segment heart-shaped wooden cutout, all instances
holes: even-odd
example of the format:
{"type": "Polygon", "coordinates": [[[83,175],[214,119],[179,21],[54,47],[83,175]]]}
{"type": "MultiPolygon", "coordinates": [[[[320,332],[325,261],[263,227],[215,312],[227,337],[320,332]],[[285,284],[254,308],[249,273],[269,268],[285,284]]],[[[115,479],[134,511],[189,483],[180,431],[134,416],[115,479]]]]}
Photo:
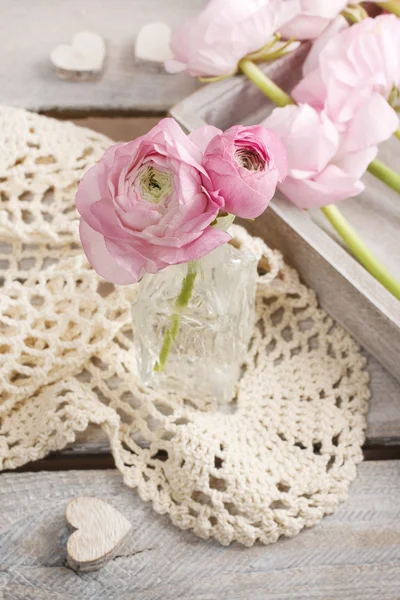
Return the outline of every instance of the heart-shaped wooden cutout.
{"type": "Polygon", "coordinates": [[[161,22],[152,22],[154,23],[149,23],[142,27],[136,39],[135,48],[135,55],[137,59],[163,63],[166,60],[172,58],[172,53],[170,48],[171,34],[171,30],[169,26],[161,22]]]}
{"type": "Polygon", "coordinates": [[[73,569],[81,571],[90,571],[99,569],[112,559],[116,554],[122,543],[132,527],[131,523],[118,511],[106,502],[96,497],[77,497],[70,501],[66,509],[66,518],[70,527],[76,530],[70,537],[67,544],[68,563],[73,569]]]}
{"type": "Polygon", "coordinates": [[[101,71],[104,62],[106,50],[104,40],[99,34],[89,31],[83,31],[76,34],[73,38],[71,45],[63,44],[56,47],[52,52],[50,57],[52,62],[57,68],[67,72],[76,73],[97,73],[101,71]]]}

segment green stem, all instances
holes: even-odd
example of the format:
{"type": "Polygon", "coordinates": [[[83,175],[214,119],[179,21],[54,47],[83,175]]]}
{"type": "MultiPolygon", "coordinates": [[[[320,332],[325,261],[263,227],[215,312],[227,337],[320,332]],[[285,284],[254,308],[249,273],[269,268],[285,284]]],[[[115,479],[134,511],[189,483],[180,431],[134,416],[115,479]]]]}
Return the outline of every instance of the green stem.
{"type": "Polygon", "coordinates": [[[400,140],[400,128],[397,130],[396,131],[394,135],[400,140]]]}
{"type": "Polygon", "coordinates": [[[341,15],[346,18],[349,24],[356,24],[360,22],[364,19],[368,18],[368,14],[366,10],[359,4],[356,4],[348,6],[342,10],[341,15]]]}
{"type": "Polygon", "coordinates": [[[196,263],[191,261],[188,265],[188,274],[184,277],[180,293],[175,303],[176,312],[171,316],[171,327],[166,331],[160,353],[159,358],[154,367],[155,372],[164,372],[167,361],[172,345],[176,340],[179,332],[180,324],[180,319],[181,313],[188,305],[193,292],[193,289],[197,273],[196,263]]]}
{"type": "Polygon", "coordinates": [[[324,206],[321,210],[337,232],[360,262],[380,283],[398,299],[400,300],[400,284],[380,262],[368,248],[364,242],[360,239],[355,231],[341,213],[336,206],[324,206]]]}
{"type": "Polygon", "coordinates": [[[377,2],[378,6],[400,17],[400,4],[399,0],[390,0],[392,1],[384,2],[377,2]]]}
{"type": "MultiPolygon", "coordinates": [[[[336,206],[329,205],[321,208],[321,210],[358,260],[382,285],[398,299],[400,300],[400,284],[378,260],[347,221],[336,206]]],[[[268,97],[279,106],[285,106],[289,104],[295,104],[293,100],[264,74],[257,66],[247,59],[243,59],[239,64],[239,67],[246,76],[268,97]]],[[[377,176],[399,192],[400,176],[378,161],[373,161],[368,169],[377,176]]]]}
{"type": "Polygon", "coordinates": [[[289,104],[295,104],[293,100],[280,88],[264,74],[262,70],[249,59],[242,59],[239,63],[239,68],[258,88],[278,106],[283,107],[289,104]]]}
{"type": "Polygon", "coordinates": [[[400,175],[392,170],[379,160],[373,160],[368,167],[368,171],[383,182],[389,187],[399,193],[400,193],[400,175]]]}

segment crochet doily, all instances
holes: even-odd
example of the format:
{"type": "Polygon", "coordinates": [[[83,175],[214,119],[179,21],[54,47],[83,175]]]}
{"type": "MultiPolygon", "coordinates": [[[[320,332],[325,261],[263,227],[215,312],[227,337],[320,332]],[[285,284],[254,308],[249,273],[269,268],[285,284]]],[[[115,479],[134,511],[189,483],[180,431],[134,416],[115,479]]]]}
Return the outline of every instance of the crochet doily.
{"type": "Polygon", "coordinates": [[[246,545],[275,542],[280,536],[293,536],[305,527],[312,526],[344,500],[362,454],[369,390],[365,362],[356,343],[320,309],[314,293],[302,285],[296,272],[283,263],[282,256],[238,227],[233,228],[235,246],[245,245],[262,258],[257,297],[257,322],[236,399],[222,410],[211,404],[195,406],[182,397],[162,395],[141,385],[137,373],[131,328],[130,308],[137,286],[115,288],[101,280],[86,262],[79,244],[74,198],[76,186],[85,169],[98,160],[111,141],[95,132],[5,106],[0,109],[0,223],[2,283],[0,325],[0,468],[9,470],[63,448],[91,423],[99,424],[108,435],[115,461],[127,485],[137,489],[143,501],[152,501],[155,511],[169,514],[174,524],[203,538],[214,537],[224,545],[236,540],[246,545]]]}

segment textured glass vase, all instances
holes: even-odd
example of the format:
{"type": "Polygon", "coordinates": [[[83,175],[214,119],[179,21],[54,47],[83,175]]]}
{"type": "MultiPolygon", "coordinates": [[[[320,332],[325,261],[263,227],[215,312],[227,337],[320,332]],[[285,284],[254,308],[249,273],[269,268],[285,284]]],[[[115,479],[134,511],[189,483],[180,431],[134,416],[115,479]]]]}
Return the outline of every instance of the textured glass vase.
{"type": "Polygon", "coordinates": [[[145,276],[141,282],[139,291],[132,308],[134,338],[140,375],[144,383],[154,388],[172,390],[190,400],[214,400],[221,404],[230,402],[235,394],[235,387],[240,375],[240,369],[248,347],[254,324],[257,262],[252,254],[240,251],[226,243],[197,262],[169,267],[158,274],[145,276]],[[184,288],[191,293],[185,296],[184,288]]]}

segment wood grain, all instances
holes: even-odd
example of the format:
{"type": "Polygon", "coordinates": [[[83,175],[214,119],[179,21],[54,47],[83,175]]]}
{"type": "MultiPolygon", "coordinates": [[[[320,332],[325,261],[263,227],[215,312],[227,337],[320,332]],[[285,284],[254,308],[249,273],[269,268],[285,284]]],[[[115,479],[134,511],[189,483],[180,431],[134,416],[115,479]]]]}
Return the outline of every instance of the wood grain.
{"type": "Polygon", "coordinates": [[[149,117],[133,118],[125,117],[120,118],[116,117],[89,117],[72,120],[77,126],[88,128],[103,134],[115,141],[130,141],[146,133],[159,122],[159,118],[149,117]]]}
{"type": "Polygon", "coordinates": [[[40,112],[63,112],[71,115],[86,114],[164,114],[175,103],[181,100],[199,86],[197,80],[184,74],[168,75],[163,68],[147,62],[136,63],[134,53],[135,39],[142,26],[155,20],[162,21],[175,28],[196,13],[203,4],[203,0],[117,0],[98,4],[98,0],[34,0],[0,0],[0,103],[13,105],[40,112]],[[74,34],[85,29],[89,29],[103,36],[108,50],[103,75],[96,81],[78,82],[59,80],[50,61],[50,53],[58,44],[70,42],[74,34]]]}
{"type": "MultiPolygon", "coordinates": [[[[342,245],[322,215],[313,211],[311,215],[299,210],[278,194],[265,214],[247,227],[251,232],[263,237],[270,246],[280,249],[301,275],[305,283],[316,290],[322,305],[333,317],[354,335],[356,339],[400,381],[400,303],[358,263],[342,245]]],[[[232,79],[218,82],[201,89],[171,109],[171,114],[189,131],[205,123],[225,128],[238,123],[248,124],[261,122],[274,107],[255,86],[243,77],[239,76],[232,79]]],[[[400,245],[399,241],[400,211],[399,197],[387,189],[384,185],[367,175],[366,180],[366,191],[356,199],[342,203],[343,211],[362,237],[368,242],[381,260],[396,274],[400,275],[400,245]]],[[[300,48],[296,53],[263,68],[275,82],[289,92],[302,75],[300,67],[306,51],[300,48]]],[[[398,140],[391,140],[382,150],[382,157],[398,171],[400,165],[398,140]]]]}
{"type": "Polygon", "coordinates": [[[371,378],[371,389],[372,397],[370,403],[370,409],[368,417],[367,444],[371,446],[386,445],[400,445],[400,383],[387,373],[375,358],[369,357],[368,364],[368,368],[371,378]]]}
{"type": "MultiPolygon", "coordinates": [[[[363,178],[366,188],[364,193],[354,198],[348,199],[340,204],[340,209],[344,215],[362,235],[363,239],[372,250],[380,261],[388,267],[392,274],[400,280],[400,200],[399,195],[367,172],[363,178]]],[[[400,168],[400,145],[398,139],[391,139],[379,147],[379,159],[398,172],[400,168]]],[[[311,211],[313,220],[341,245],[345,247],[343,242],[330,225],[319,209],[311,211]]]]}
{"type": "Polygon", "coordinates": [[[317,527],[303,532],[296,538],[283,540],[269,547],[256,546],[248,550],[236,544],[225,549],[213,541],[202,541],[189,532],[181,532],[170,523],[167,517],[157,515],[130,490],[124,486],[120,475],[114,471],[25,474],[3,474],[0,478],[0,597],[12,600],[68,600],[72,597],[87,599],[202,600],[329,600],[398,600],[400,585],[400,461],[381,463],[363,463],[359,469],[359,476],[352,486],[349,498],[333,517],[328,517],[317,527]],[[107,500],[133,523],[133,530],[126,540],[122,554],[97,573],[77,574],[69,569],[66,560],[67,533],[64,516],[65,507],[71,498],[85,493],[107,500]]]}

